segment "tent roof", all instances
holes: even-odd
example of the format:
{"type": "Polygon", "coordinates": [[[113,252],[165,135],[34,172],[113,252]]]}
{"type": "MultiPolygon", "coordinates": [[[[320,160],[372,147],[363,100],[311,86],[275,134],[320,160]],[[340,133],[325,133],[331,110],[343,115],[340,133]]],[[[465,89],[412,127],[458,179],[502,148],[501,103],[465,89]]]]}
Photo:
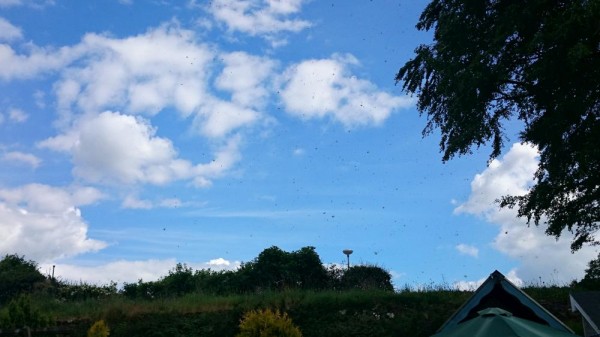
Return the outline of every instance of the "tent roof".
{"type": "Polygon", "coordinates": [[[517,337],[521,336],[540,337],[578,337],[570,332],[564,331],[542,324],[514,316],[509,312],[500,308],[487,308],[478,312],[478,316],[432,336],[433,337],[465,337],[463,336],[478,337],[482,336],[489,337],[507,337],[512,336],[517,337]]]}
{"type": "Polygon", "coordinates": [[[596,334],[600,334],[600,291],[586,291],[584,292],[579,292],[570,294],[571,309],[574,311],[578,311],[589,325],[593,329],[596,334]]]}
{"type": "Polygon", "coordinates": [[[478,311],[488,308],[496,307],[511,312],[514,316],[531,321],[550,326],[559,330],[572,333],[572,331],[563,323],[533,299],[508,280],[505,276],[496,270],[483,283],[475,292],[440,328],[438,332],[454,327],[460,323],[478,316],[478,311]]]}

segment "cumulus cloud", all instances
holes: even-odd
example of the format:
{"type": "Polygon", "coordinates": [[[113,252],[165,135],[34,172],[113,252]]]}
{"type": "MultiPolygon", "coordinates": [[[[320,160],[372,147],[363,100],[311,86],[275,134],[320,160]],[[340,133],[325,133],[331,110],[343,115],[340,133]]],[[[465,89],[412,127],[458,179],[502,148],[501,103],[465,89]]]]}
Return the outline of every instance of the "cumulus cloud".
{"type": "Polygon", "coordinates": [[[79,46],[85,50],[87,56],[83,58],[80,66],[72,67],[63,72],[61,80],[55,85],[60,110],[65,114],[74,108],[84,112],[98,112],[108,109],[118,108],[127,113],[154,115],[166,107],[174,107],[184,116],[190,115],[205,98],[207,92],[206,83],[214,53],[210,48],[195,42],[193,33],[179,28],[172,24],[165,24],[144,34],[122,39],[115,39],[95,34],[88,34],[79,46]]]}
{"type": "Polygon", "coordinates": [[[282,78],[281,98],[288,113],[304,119],[321,118],[329,117],[349,127],[361,125],[378,125],[384,122],[391,114],[394,109],[408,107],[413,105],[413,100],[407,97],[393,96],[380,90],[372,83],[366,80],[357,78],[351,74],[350,67],[359,63],[352,55],[335,55],[331,58],[307,60],[288,68],[282,78]]]}
{"type": "Polygon", "coordinates": [[[268,58],[254,56],[243,52],[236,52],[222,55],[224,67],[215,80],[215,87],[230,94],[230,100],[225,100],[214,97],[207,98],[198,111],[193,124],[195,129],[205,136],[212,138],[220,138],[228,135],[233,131],[245,126],[251,125],[263,117],[260,111],[265,105],[270,92],[265,83],[271,78],[276,63],[268,58]]]}
{"type": "Polygon", "coordinates": [[[73,122],[76,113],[92,114],[107,110],[118,110],[126,114],[143,114],[152,116],[166,108],[175,108],[182,117],[193,116],[193,129],[210,138],[220,138],[231,135],[234,130],[253,124],[262,117],[258,110],[264,107],[269,91],[265,84],[272,74],[275,63],[267,58],[254,56],[241,52],[220,54],[211,48],[196,42],[193,32],[182,29],[171,23],[130,38],[118,39],[92,34],[87,35],[76,49],[86,50],[78,66],[70,67],[62,73],[61,79],[54,85],[62,120],[58,124],[64,127],[73,122]],[[211,93],[209,80],[214,68],[218,67],[217,55],[224,66],[214,82],[215,88],[230,94],[230,100],[224,100],[211,93]]]}
{"type": "Polygon", "coordinates": [[[237,142],[233,139],[216,154],[216,158],[211,163],[194,165],[189,161],[178,158],[178,154],[170,140],[156,136],[156,130],[143,118],[108,111],[89,118],[84,118],[66,133],[46,140],[40,143],[41,147],[72,154],[74,166],[73,173],[78,177],[90,182],[113,184],[127,184],[148,183],[156,185],[162,185],[176,180],[191,179],[199,186],[209,185],[211,179],[221,175],[235,164],[238,158],[237,142]]]}
{"type": "MultiPolygon", "coordinates": [[[[20,28],[15,26],[12,24],[7,20],[1,17],[0,18],[0,41],[12,41],[21,39],[23,36],[20,28]]],[[[1,7],[1,3],[0,1],[0,5],[1,7]]]]}
{"type": "Polygon", "coordinates": [[[500,209],[495,201],[503,195],[524,195],[533,183],[533,179],[538,163],[538,154],[537,149],[527,144],[514,144],[508,153],[500,160],[493,160],[487,168],[481,173],[476,175],[471,184],[471,193],[468,200],[455,209],[456,214],[469,214],[483,217],[487,222],[498,226],[499,232],[493,243],[493,247],[502,253],[519,261],[520,265],[515,270],[516,275],[526,282],[536,281],[540,278],[548,282],[565,283],[582,277],[588,261],[594,258],[598,254],[590,247],[586,247],[573,254],[570,250],[570,242],[573,236],[567,232],[558,240],[545,234],[543,225],[539,226],[526,226],[526,219],[518,218],[516,210],[506,209],[500,209]]]}
{"type": "Polygon", "coordinates": [[[480,250],[476,247],[471,245],[463,244],[457,244],[459,245],[455,246],[456,250],[461,254],[466,255],[473,257],[478,257],[479,251],[480,250]]]}
{"type": "Polygon", "coordinates": [[[42,160],[32,154],[15,151],[11,151],[3,154],[1,159],[6,162],[18,165],[26,165],[31,167],[35,169],[41,164],[42,160]]]}
{"type": "Polygon", "coordinates": [[[251,55],[244,52],[235,52],[222,55],[224,67],[221,73],[217,78],[215,82],[216,88],[231,92],[231,101],[242,106],[258,108],[264,106],[265,101],[269,94],[269,91],[265,84],[272,74],[275,66],[275,62],[265,57],[260,57],[251,55]]]}
{"type": "Polygon", "coordinates": [[[310,22],[293,17],[300,12],[305,0],[217,0],[211,2],[208,8],[209,13],[213,16],[215,20],[226,25],[227,29],[231,32],[238,31],[253,36],[263,36],[273,40],[275,34],[282,32],[298,32],[311,26],[310,22]]]}
{"type": "MultiPolygon", "coordinates": [[[[178,262],[174,259],[152,259],[136,261],[121,260],[94,266],[85,266],[70,264],[59,264],[46,263],[40,265],[42,271],[48,270],[52,270],[52,266],[55,265],[55,277],[65,280],[76,282],[82,281],[87,283],[96,284],[107,284],[112,281],[119,283],[133,283],[141,279],[145,281],[155,281],[167,275],[169,271],[173,269],[178,262]]],[[[197,262],[185,263],[195,270],[203,269],[220,270],[234,270],[240,267],[240,261],[229,261],[222,258],[218,258],[205,262],[197,262]]]]}
{"type": "Polygon", "coordinates": [[[0,254],[21,254],[39,262],[100,250],[107,245],[103,242],[91,239],[87,235],[87,225],[81,215],[80,206],[92,204],[103,198],[103,194],[94,188],[82,187],[61,188],[38,184],[31,184],[11,189],[0,189],[0,246],[0,254]]]}

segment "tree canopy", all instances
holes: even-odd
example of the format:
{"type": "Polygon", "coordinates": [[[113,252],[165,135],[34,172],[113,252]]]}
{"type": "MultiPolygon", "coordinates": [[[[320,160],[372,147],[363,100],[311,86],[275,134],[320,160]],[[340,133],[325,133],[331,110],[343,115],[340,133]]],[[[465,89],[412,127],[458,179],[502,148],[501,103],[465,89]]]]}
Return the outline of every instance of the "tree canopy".
{"type": "Polygon", "coordinates": [[[248,286],[270,289],[301,288],[306,289],[322,289],[327,286],[328,278],[327,272],[314,248],[316,247],[304,247],[297,251],[290,252],[286,252],[275,246],[262,250],[256,259],[243,265],[240,271],[247,278],[246,283],[248,286]]]}
{"type": "Polygon", "coordinates": [[[0,304],[4,303],[21,293],[31,291],[37,283],[43,282],[46,278],[38,270],[37,264],[33,261],[28,261],[23,257],[16,255],[5,255],[0,262],[0,304]]]}
{"type": "Polygon", "coordinates": [[[457,155],[470,154],[472,149],[491,143],[490,160],[500,155],[507,137],[505,126],[508,121],[519,119],[523,125],[519,140],[536,146],[539,152],[539,165],[534,177],[534,184],[526,195],[502,197],[499,201],[501,207],[517,207],[519,216],[536,225],[547,223],[546,233],[558,237],[566,230],[575,233],[570,249],[577,250],[587,243],[598,243],[594,237],[600,225],[600,0],[433,0],[422,13],[417,26],[419,30],[435,30],[433,43],[416,47],[414,58],[405,63],[395,77],[405,92],[418,95],[417,109],[429,118],[422,135],[428,135],[438,128],[441,133],[440,148],[445,162],[457,155]]]}

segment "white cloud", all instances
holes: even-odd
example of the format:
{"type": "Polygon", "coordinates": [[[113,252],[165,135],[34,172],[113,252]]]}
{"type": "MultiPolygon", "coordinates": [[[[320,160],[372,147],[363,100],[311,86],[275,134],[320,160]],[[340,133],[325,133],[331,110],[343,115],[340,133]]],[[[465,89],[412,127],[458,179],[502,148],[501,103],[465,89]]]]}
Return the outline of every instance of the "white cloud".
{"type": "Polygon", "coordinates": [[[54,86],[62,119],[59,125],[69,125],[73,120],[74,113],[98,113],[107,109],[117,109],[124,113],[154,115],[167,107],[174,107],[183,117],[194,116],[193,128],[205,136],[212,138],[222,138],[237,129],[255,123],[261,116],[257,109],[264,107],[269,91],[264,84],[272,74],[274,62],[268,59],[238,52],[220,55],[225,66],[215,81],[216,88],[231,93],[231,101],[225,101],[210,94],[208,81],[216,60],[217,52],[206,46],[196,43],[192,32],[180,29],[175,24],[165,24],[144,34],[124,39],[114,39],[92,34],[86,36],[78,49],[86,49],[86,55],[77,67],[71,67],[64,71],[61,80],[54,86]]]}
{"type": "Polygon", "coordinates": [[[216,138],[223,137],[229,134],[233,131],[241,127],[255,123],[259,119],[259,114],[256,110],[238,105],[230,102],[219,100],[214,100],[210,99],[199,111],[194,120],[194,129],[197,129],[203,135],[210,138],[216,138]]]}
{"type": "Polygon", "coordinates": [[[232,102],[242,106],[260,108],[265,104],[265,100],[269,94],[265,84],[271,75],[275,66],[275,62],[267,58],[254,56],[243,52],[233,52],[222,56],[225,67],[215,81],[216,87],[222,90],[226,90],[232,93],[232,102]]]}
{"type": "Polygon", "coordinates": [[[27,6],[36,9],[41,9],[45,7],[55,5],[55,0],[0,0],[0,7],[24,6],[27,6]]]}
{"type": "MultiPolygon", "coordinates": [[[[459,281],[454,283],[453,286],[456,289],[463,291],[473,291],[480,287],[487,278],[487,276],[476,281],[459,281]]],[[[509,271],[509,273],[504,276],[517,287],[521,287],[526,284],[517,276],[515,269],[509,271]]]]}
{"type": "Polygon", "coordinates": [[[293,150],[293,155],[296,156],[302,156],[307,152],[302,148],[297,148],[293,150]]]}
{"type": "MultiPolygon", "coordinates": [[[[174,259],[165,259],[161,260],[153,259],[149,260],[133,261],[121,260],[95,266],[83,266],[71,264],[55,264],[55,277],[65,280],[76,282],[82,281],[87,283],[96,284],[107,284],[112,281],[119,283],[134,283],[141,279],[145,281],[155,281],[167,275],[169,271],[173,269],[178,262],[174,259]]],[[[209,269],[217,271],[222,270],[234,270],[240,267],[240,261],[229,261],[222,258],[217,258],[206,262],[192,263],[185,263],[194,270],[205,269],[209,269]]],[[[40,266],[42,270],[52,270],[52,263],[45,263],[40,266]]]]}
{"type": "Polygon", "coordinates": [[[0,0],[0,7],[5,7],[18,6],[23,4],[23,1],[21,0],[0,0]]]}
{"type": "MultiPolygon", "coordinates": [[[[0,78],[9,79],[37,77],[49,71],[59,72],[59,80],[54,84],[59,116],[56,124],[59,134],[40,143],[41,146],[73,155],[74,175],[92,183],[165,184],[178,180],[192,180],[195,186],[208,186],[215,177],[219,177],[240,159],[238,147],[241,141],[237,131],[269,118],[262,111],[272,90],[266,83],[270,83],[276,63],[270,59],[241,52],[219,54],[214,48],[198,43],[192,31],[181,29],[176,22],[170,22],[136,36],[118,39],[96,34],[87,34],[79,44],[54,50],[31,46],[27,54],[18,54],[8,46],[0,45],[0,62],[9,66],[0,68],[0,78]],[[182,118],[192,118],[191,129],[210,139],[215,158],[211,163],[195,165],[179,157],[170,139],[157,136],[149,121],[132,115],[144,114],[152,116],[167,108],[177,111],[182,118]],[[211,82],[214,78],[214,89],[222,91],[217,95],[211,93],[211,82]],[[224,66],[219,73],[214,74],[220,63],[224,66]],[[105,110],[120,111],[111,114],[105,110]]],[[[26,115],[15,110],[9,114],[13,121],[25,121],[26,115]]]]}
{"type": "Polygon", "coordinates": [[[29,117],[27,113],[20,109],[14,109],[14,108],[9,110],[8,115],[9,119],[15,123],[24,123],[28,118],[29,117]]]}
{"type": "Polygon", "coordinates": [[[177,152],[170,140],[155,136],[156,131],[145,119],[108,111],[92,117],[81,119],[72,129],[64,134],[46,140],[40,143],[41,147],[69,153],[73,156],[74,170],[75,175],[89,182],[113,184],[129,184],[146,183],[161,185],[177,180],[191,179],[200,186],[209,185],[211,179],[219,176],[229,169],[237,162],[238,156],[237,140],[233,139],[220,150],[212,162],[205,164],[194,165],[187,160],[179,159],[177,152]]]}
{"type": "Polygon", "coordinates": [[[210,48],[195,42],[193,33],[179,28],[173,24],[165,24],[144,34],[123,39],[116,39],[89,33],[80,44],[88,56],[83,59],[80,67],[72,67],[63,72],[61,81],[55,85],[60,109],[66,114],[75,107],[80,111],[97,113],[105,109],[122,108],[125,113],[141,113],[153,115],[167,107],[175,107],[183,116],[188,116],[198,108],[207,95],[206,83],[214,53],[210,48]]]}
{"type": "Polygon", "coordinates": [[[495,160],[481,173],[476,175],[471,184],[471,194],[468,200],[455,209],[456,214],[466,213],[483,217],[488,222],[498,226],[499,232],[493,243],[493,247],[502,253],[519,261],[520,265],[515,270],[515,275],[526,282],[532,282],[541,279],[547,282],[566,283],[583,276],[587,263],[598,254],[590,247],[585,247],[572,255],[570,248],[570,242],[573,236],[567,232],[558,240],[545,234],[545,227],[526,226],[526,220],[518,217],[515,209],[500,209],[495,201],[503,195],[524,195],[533,182],[533,177],[538,165],[538,154],[536,149],[526,144],[514,144],[508,153],[500,160],[495,160]]]}
{"type": "Polygon", "coordinates": [[[29,166],[35,169],[40,165],[42,161],[34,155],[17,151],[11,151],[3,154],[2,160],[10,163],[19,164],[24,164],[29,166]]]}
{"type": "Polygon", "coordinates": [[[311,26],[310,22],[292,17],[293,15],[298,14],[306,0],[215,0],[209,5],[208,10],[218,22],[224,23],[230,32],[236,31],[255,36],[263,36],[275,41],[274,35],[281,32],[298,32],[311,26]]]}
{"type": "Polygon", "coordinates": [[[168,208],[176,208],[181,207],[184,205],[180,199],[176,198],[169,198],[165,199],[163,199],[157,204],[161,207],[168,208]]]}
{"type": "Polygon", "coordinates": [[[100,250],[107,245],[103,242],[87,238],[87,225],[81,215],[79,206],[88,205],[100,200],[103,196],[98,190],[87,187],[60,188],[38,184],[31,184],[11,189],[0,189],[0,246],[0,254],[21,254],[30,259],[40,262],[77,255],[82,253],[100,250]]]}
{"type": "Polygon", "coordinates": [[[62,69],[80,56],[84,50],[81,46],[72,47],[64,47],[59,49],[43,48],[28,44],[28,54],[18,54],[11,46],[4,44],[0,44],[0,62],[3,66],[0,69],[0,79],[6,80],[19,79],[29,79],[49,72],[53,72],[62,69]]]}
{"type": "MultiPolygon", "coordinates": [[[[1,17],[0,18],[0,41],[12,41],[22,39],[23,36],[20,28],[13,25],[7,20],[1,17]]],[[[0,1],[0,5],[1,7],[1,3],[0,1]]]]}
{"type": "Polygon", "coordinates": [[[172,198],[162,199],[158,201],[154,202],[150,200],[140,199],[135,195],[127,195],[123,201],[121,206],[124,208],[133,209],[145,209],[149,210],[157,207],[166,208],[176,208],[188,205],[177,198],[172,198]]]}
{"type": "Polygon", "coordinates": [[[226,101],[212,97],[204,101],[197,113],[194,122],[194,128],[206,137],[217,138],[223,137],[242,127],[252,125],[262,117],[260,111],[265,105],[270,92],[265,84],[272,75],[275,64],[272,60],[262,57],[253,56],[243,52],[235,52],[222,55],[224,67],[215,81],[215,88],[231,93],[231,101],[226,101]]]}
{"type": "Polygon", "coordinates": [[[36,90],[33,95],[34,100],[37,107],[41,109],[43,109],[46,107],[45,98],[46,95],[44,91],[38,90],[36,90]]]}
{"type": "Polygon", "coordinates": [[[129,195],[124,198],[124,199],[121,205],[123,208],[132,209],[151,209],[154,207],[152,202],[148,200],[143,200],[134,195],[129,195]]]}
{"type": "Polygon", "coordinates": [[[414,101],[407,97],[393,96],[385,92],[379,91],[375,85],[366,80],[360,79],[350,73],[349,67],[359,62],[351,55],[335,56],[329,59],[307,60],[288,68],[282,79],[283,83],[281,93],[281,97],[288,113],[304,119],[329,117],[349,127],[360,125],[378,125],[384,122],[391,114],[394,109],[412,106],[414,101]]]}
{"type": "Polygon", "coordinates": [[[479,251],[480,250],[476,247],[471,245],[463,244],[459,244],[454,248],[460,253],[464,255],[466,255],[474,257],[478,257],[479,251]]]}

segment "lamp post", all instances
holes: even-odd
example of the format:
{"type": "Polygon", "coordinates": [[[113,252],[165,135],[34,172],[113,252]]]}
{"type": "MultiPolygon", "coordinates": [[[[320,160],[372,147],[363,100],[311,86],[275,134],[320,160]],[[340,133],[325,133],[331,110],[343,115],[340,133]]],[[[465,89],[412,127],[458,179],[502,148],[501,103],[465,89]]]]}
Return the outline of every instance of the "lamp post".
{"type": "Polygon", "coordinates": [[[350,256],[353,252],[353,250],[349,249],[344,249],[343,252],[347,257],[347,266],[348,270],[350,267],[350,263],[349,258],[350,256]]]}

